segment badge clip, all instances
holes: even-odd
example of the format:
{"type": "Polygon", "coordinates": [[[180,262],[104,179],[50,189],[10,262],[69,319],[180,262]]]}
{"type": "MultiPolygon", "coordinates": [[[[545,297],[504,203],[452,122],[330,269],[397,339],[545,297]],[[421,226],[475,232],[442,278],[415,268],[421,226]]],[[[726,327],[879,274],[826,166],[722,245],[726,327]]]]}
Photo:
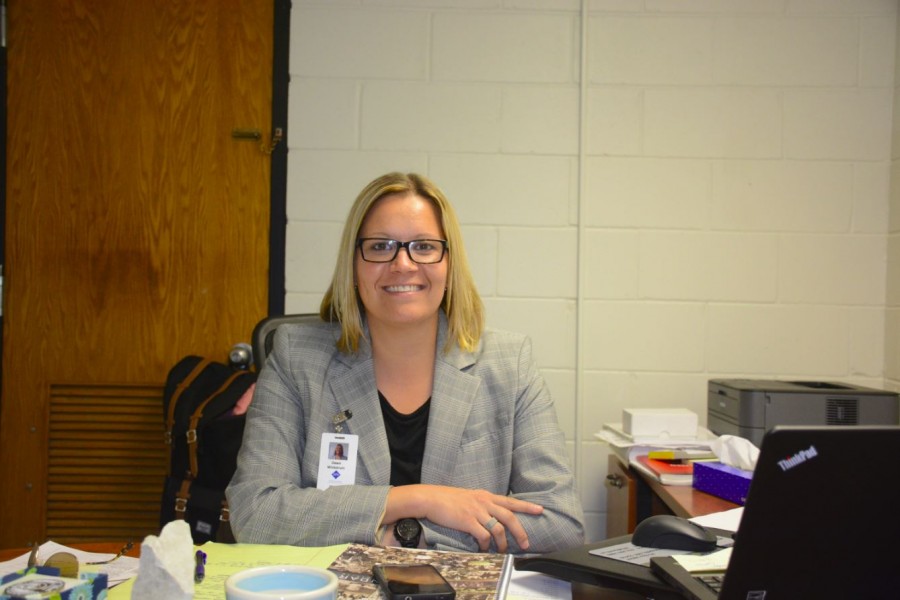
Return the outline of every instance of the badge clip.
{"type": "Polygon", "coordinates": [[[343,410],[335,415],[332,419],[333,424],[335,433],[339,433],[343,432],[343,423],[352,418],[352,412],[349,410],[343,410]]]}

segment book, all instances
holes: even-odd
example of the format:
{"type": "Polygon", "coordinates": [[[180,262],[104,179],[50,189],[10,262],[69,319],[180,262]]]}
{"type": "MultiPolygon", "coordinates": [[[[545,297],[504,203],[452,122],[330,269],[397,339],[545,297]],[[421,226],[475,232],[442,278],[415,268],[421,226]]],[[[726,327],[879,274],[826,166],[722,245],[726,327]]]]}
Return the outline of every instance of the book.
{"type": "Polygon", "coordinates": [[[693,463],[689,462],[663,460],[652,458],[646,455],[635,456],[631,463],[631,465],[665,485],[691,485],[693,481],[693,463]]]}
{"type": "Polygon", "coordinates": [[[512,555],[412,549],[368,546],[352,542],[327,568],[337,575],[339,580],[338,595],[341,600],[376,600],[381,597],[379,588],[372,575],[372,567],[377,563],[412,564],[433,564],[455,589],[457,600],[480,600],[506,597],[506,591],[512,571],[512,555]]]}

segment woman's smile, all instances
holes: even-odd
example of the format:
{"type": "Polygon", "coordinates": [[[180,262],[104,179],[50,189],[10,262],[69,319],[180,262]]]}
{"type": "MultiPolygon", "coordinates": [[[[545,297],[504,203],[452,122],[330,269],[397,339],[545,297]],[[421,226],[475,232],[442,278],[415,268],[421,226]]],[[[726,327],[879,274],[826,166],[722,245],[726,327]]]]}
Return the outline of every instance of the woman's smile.
{"type": "Polygon", "coordinates": [[[401,293],[421,291],[426,287],[422,285],[406,284],[398,285],[392,285],[384,286],[383,289],[390,293],[401,293]]]}

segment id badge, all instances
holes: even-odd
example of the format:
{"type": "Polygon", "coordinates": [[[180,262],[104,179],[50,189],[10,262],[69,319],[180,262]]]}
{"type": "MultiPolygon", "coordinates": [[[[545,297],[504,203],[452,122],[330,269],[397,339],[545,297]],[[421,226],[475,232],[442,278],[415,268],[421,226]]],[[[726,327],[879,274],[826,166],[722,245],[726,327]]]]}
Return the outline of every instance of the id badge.
{"type": "Polygon", "coordinates": [[[322,489],[338,485],[351,485],[355,483],[355,476],[357,464],[358,444],[359,437],[357,435],[336,433],[323,433],[321,441],[318,473],[317,488],[322,489]]]}

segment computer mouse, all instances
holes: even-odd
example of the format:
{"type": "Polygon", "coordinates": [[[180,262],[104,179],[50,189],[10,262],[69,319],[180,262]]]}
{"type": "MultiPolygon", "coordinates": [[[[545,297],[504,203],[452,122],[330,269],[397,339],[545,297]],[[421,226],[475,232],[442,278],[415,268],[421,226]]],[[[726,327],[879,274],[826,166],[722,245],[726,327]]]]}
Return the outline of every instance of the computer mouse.
{"type": "Polygon", "coordinates": [[[705,528],[686,519],[672,515],[655,515],[645,519],[638,524],[633,532],[631,540],[634,545],[661,549],[682,550],[696,552],[708,552],[714,550],[717,545],[717,537],[705,528]]]}

